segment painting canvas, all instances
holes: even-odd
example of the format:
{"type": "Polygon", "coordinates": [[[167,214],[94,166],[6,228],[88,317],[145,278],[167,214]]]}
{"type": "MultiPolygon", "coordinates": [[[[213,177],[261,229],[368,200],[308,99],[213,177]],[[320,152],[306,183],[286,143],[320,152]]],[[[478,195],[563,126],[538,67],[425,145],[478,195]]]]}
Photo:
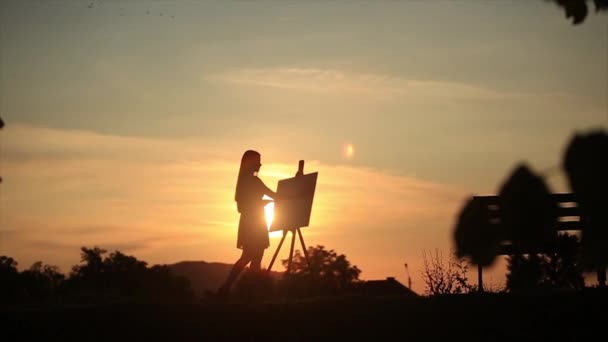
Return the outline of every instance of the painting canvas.
{"type": "Polygon", "coordinates": [[[277,191],[278,195],[292,197],[288,199],[277,200],[275,204],[273,222],[269,231],[289,230],[308,226],[310,221],[311,212],[316,185],[318,172],[308,174],[287,179],[280,180],[278,184],[277,191]]]}

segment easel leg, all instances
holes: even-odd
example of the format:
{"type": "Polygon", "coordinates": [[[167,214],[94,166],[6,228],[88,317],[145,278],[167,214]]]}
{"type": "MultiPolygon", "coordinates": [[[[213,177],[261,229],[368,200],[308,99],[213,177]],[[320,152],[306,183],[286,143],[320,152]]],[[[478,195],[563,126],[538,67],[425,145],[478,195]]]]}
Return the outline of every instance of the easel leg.
{"type": "Polygon", "coordinates": [[[306,260],[307,264],[310,269],[311,265],[308,254],[307,249],[304,242],[303,236],[300,230],[300,228],[297,229],[297,230],[302,247],[306,260]]]}
{"type": "Polygon", "coordinates": [[[291,270],[292,261],[293,257],[294,248],[295,240],[295,231],[292,230],[292,238],[290,251],[288,263],[287,274],[289,274],[291,270]]]}
{"type": "Polygon", "coordinates": [[[270,264],[267,271],[270,272],[271,269],[275,261],[281,247],[284,241],[287,234],[287,232],[285,231],[283,231],[283,235],[277,248],[274,254],[270,264]]]}

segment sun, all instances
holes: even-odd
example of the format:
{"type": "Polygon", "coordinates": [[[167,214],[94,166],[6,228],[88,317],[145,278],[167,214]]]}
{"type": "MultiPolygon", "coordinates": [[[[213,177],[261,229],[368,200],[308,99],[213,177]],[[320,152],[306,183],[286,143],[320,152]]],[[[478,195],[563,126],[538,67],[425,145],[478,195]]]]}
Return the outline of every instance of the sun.
{"type": "Polygon", "coordinates": [[[349,159],[352,159],[354,156],[355,150],[353,144],[349,143],[348,143],[344,145],[343,152],[345,157],[349,159]]]}
{"type": "Polygon", "coordinates": [[[267,227],[268,230],[270,230],[274,217],[274,202],[270,202],[264,206],[265,216],[267,227]]]}

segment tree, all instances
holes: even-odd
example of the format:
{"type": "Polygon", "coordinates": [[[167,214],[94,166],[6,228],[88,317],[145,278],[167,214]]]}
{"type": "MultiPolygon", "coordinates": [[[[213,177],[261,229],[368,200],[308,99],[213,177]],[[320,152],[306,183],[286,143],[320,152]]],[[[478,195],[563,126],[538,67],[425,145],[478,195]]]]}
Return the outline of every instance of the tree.
{"type": "Polygon", "coordinates": [[[526,255],[520,254],[513,255],[508,257],[507,287],[511,292],[536,290],[541,289],[582,289],[584,285],[583,269],[580,256],[580,248],[578,242],[578,238],[573,235],[563,234],[558,236],[555,251],[551,253],[543,254],[530,254],[526,255]]]}
{"type": "Polygon", "coordinates": [[[544,283],[543,266],[544,260],[537,254],[531,254],[527,255],[519,254],[508,256],[507,275],[507,289],[512,292],[525,291],[540,288],[544,283]]]}
{"type": "MultiPolygon", "coordinates": [[[[295,251],[292,261],[291,269],[292,273],[286,280],[291,290],[296,288],[306,293],[324,294],[331,293],[338,293],[353,289],[358,282],[358,278],[361,270],[349,262],[344,254],[339,254],[333,250],[327,250],[321,244],[307,249],[310,265],[307,264],[306,257],[298,250],[295,251]]],[[[283,265],[287,268],[289,260],[282,260],[283,265]]]]}
{"type": "Polygon", "coordinates": [[[97,300],[125,299],[134,299],[148,301],[182,301],[190,299],[194,296],[187,278],[174,276],[168,267],[158,265],[148,268],[146,262],[139,260],[133,256],[126,255],[119,251],[112,252],[107,257],[103,256],[107,251],[98,247],[89,248],[81,247],[81,260],[83,264],[77,265],[72,268],[71,275],[67,282],[66,293],[79,293],[97,300]]]}
{"type": "Polygon", "coordinates": [[[81,262],[84,262],[84,264],[78,265],[72,267],[72,271],[70,275],[71,278],[90,278],[100,274],[103,272],[103,256],[107,251],[96,246],[92,248],[81,247],[81,262]]]}
{"type": "Polygon", "coordinates": [[[81,247],[81,261],[83,264],[73,266],[65,289],[66,292],[90,292],[99,291],[107,287],[103,274],[105,273],[103,260],[103,256],[107,251],[96,246],[92,248],[81,247]]]}
{"type": "Polygon", "coordinates": [[[6,256],[0,256],[0,302],[11,303],[16,301],[20,294],[20,283],[19,274],[17,268],[17,262],[13,258],[6,256]]]}
{"type": "Polygon", "coordinates": [[[468,257],[472,264],[483,266],[489,266],[494,262],[499,251],[499,245],[503,233],[498,221],[492,219],[490,212],[480,199],[473,197],[466,202],[464,207],[459,214],[456,223],[453,236],[456,248],[456,257],[462,259],[468,257]]]}
{"type": "Polygon", "coordinates": [[[145,283],[143,289],[144,293],[144,297],[155,299],[156,301],[175,302],[183,302],[192,300],[194,297],[194,292],[191,287],[190,281],[186,278],[182,276],[175,276],[171,271],[169,267],[165,265],[154,265],[146,270],[145,278],[145,283]]]}
{"type": "Polygon", "coordinates": [[[458,259],[452,254],[448,260],[444,260],[441,252],[435,249],[435,254],[430,253],[429,256],[424,250],[422,255],[424,268],[422,272],[422,277],[425,284],[425,291],[427,295],[457,294],[473,292],[474,288],[468,281],[467,272],[468,274],[468,263],[463,259],[458,259]]]}
{"type": "Polygon", "coordinates": [[[16,274],[18,273],[17,266],[18,264],[13,258],[5,256],[0,256],[0,274],[4,277],[8,276],[9,275],[16,274]]]}
{"type": "Polygon", "coordinates": [[[555,288],[566,289],[580,289],[584,288],[584,279],[583,272],[584,270],[582,262],[580,245],[577,236],[566,234],[558,235],[556,249],[553,253],[549,253],[546,268],[546,278],[550,285],[555,288]]]}
{"type": "Polygon", "coordinates": [[[59,270],[58,266],[46,265],[41,261],[36,261],[28,270],[21,272],[20,277],[21,286],[25,291],[28,299],[38,301],[47,299],[53,296],[62,284],[65,279],[65,277],[59,270]]]}

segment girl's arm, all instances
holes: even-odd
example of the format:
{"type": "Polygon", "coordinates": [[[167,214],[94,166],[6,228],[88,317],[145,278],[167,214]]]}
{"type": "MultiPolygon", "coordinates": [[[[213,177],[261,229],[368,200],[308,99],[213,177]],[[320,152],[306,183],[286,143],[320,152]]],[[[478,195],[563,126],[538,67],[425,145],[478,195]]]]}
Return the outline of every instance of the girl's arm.
{"type": "Polygon", "coordinates": [[[295,194],[285,195],[287,194],[281,195],[280,195],[266,186],[260,179],[259,182],[261,185],[262,190],[263,194],[271,198],[276,201],[277,200],[285,200],[296,199],[302,196],[303,192],[301,191],[295,194]]]}
{"type": "Polygon", "coordinates": [[[265,195],[273,199],[273,200],[277,200],[279,196],[278,197],[277,193],[269,188],[258,178],[259,179],[259,183],[262,190],[263,195],[265,195]]]}

